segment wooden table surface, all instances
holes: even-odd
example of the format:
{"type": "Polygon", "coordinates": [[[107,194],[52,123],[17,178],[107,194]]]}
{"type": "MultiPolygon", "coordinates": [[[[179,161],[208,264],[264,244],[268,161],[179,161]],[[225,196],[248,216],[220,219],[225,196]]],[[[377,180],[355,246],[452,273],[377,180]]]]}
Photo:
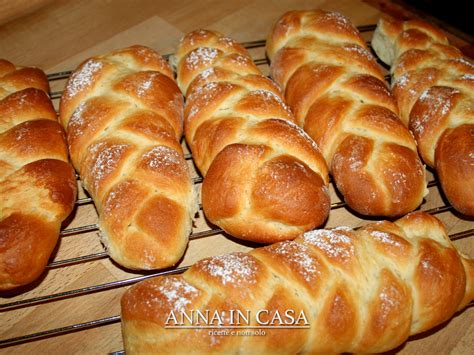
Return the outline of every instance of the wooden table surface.
{"type": "MultiPolygon", "coordinates": [[[[0,56],[21,65],[35,65],[50,73],[73,69],[85,58],[117,48],[135,44],[147,45],[163,53],[172,53],[178,41],[186,32],[199,28],[208,28],[218,30],[242,42],[264,39],[275,20],[287,10],[318,8],[336,10],[346,15],[357,25],[375,24],[381,13],[374,7],[358,1],[306,1],[294,0],[272,1],[129,1],[125,0],[105,1],[56,1],[25,17],[14,20],[0,27],[0,56]]],[[[123,286],[26,306],[0,311],[0,340],[7,339],[119,315],[119,300],[127,286],[123,286]]],[[[145,274],[129,272],[110,261],[106,256],[96,260],[49,268],[42,279],[33,285],[15,293],[1,297],[0,303],[5,304],[140,276],[145,274]]],[[[115,320],[108,324],[0,349],[0,353],[105,353],[123,349],[119,322],[115,320]]],[[[445,324],[428,333],[413,337],[395,352],[403,353],[474,353],[474,307],[470,307],[445,324]]],[[[235,241],[230,237],[220,234],[193,240],[179,266],[189,265],[204,257],[232,251],[251,249],[254,245],[235,241]]],[[[57,261],[103,252],[95,231],[62,237],[52,260],[57,261]]],[[[92,204],[88,203],[76,207],[72,217],[65,224],[64,229],[97,223],[97,216],[92,204]]],[[[436,214],[445,224],[450,235],[474,228],[474,223],[448,210],[436,214]]],[[[358,226],[367,222],[343,208],[333,209],[325,228],[341,225],[358,226]]],[[[447,204],[439,194],[438,186],[433,186],[421,209],[426,210],[447,204]]],[[[473,237],[456,240],[456,245],[464,252],[474,257],[473,237]]],[[[201,210],[193,233],[213,228],[205,222],[201,210]]],[[[62,90],[64,79],[51,82],[53,91],[62,90]]],[[[263,48],[252,50],[253,58],[264,58],[263,48]]],[[[332,203],[340,201],[332,189],[332,203]]],[[[268,65],[261,65],[263,71],[268,74],[268,65]]],[[[364,34],[370,40],[371,32],[364,34]]]]}

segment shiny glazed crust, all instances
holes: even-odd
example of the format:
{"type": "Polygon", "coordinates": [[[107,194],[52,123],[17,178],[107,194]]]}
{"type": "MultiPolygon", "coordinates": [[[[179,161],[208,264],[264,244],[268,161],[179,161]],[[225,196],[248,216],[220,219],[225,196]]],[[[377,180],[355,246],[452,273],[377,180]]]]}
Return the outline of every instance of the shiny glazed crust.
{"type": "Polygon", "coordinates": [[[459,211],[467,215],[474,216],[474,64],[462,55],[458,49],[450,45],[445,35],[440,30],[425,22],[417,20],[402,22],[382,17],[377,26],[372,43],[378,56],[391,66],[393,91],[398,103],[402,119],[413,133],[418,144],[419,152],[426,164],[436,169],[444,192],[451,204],[459,211]]]}
{"type": "Polygon", "coordinates": [[[427,193],[424,167],[418,156],[414,139],[399,119],[395,100],[387,88],[382,72],[356,28],[344,17],[338,13],[317,11],[291,11],[282,16],[275,25],[267,41],[267,53],[271,61],[272,76],[284,91],[287,102],[295,114],[297,122],[319,145],[339,190],[350,207],[363,215],[400,216],[418,207],[427,193]]]}
{"type": "MultiPolygon", "coordinates": [[[[370,224],[356,231],[342,227],[330,230],[317,230],[306,233],[293,241],[285,241],[244,253],[236,253],[208,258],[198,262],[182,275],[155,278],[141,282],[127,291],[122,298],[122,328],[126,354],[151,353],[269,353],[367,353],[384,352],[399,346],[410,336],[430,329],[450,318],[474,299],[474,260],[461,257],[449,239],[441,222],[431,215],[421,212],[414,212],[394,222],[381,222],[370,224]],[[224,312],[227,316],[224,324],[229,325],[230,310],[250,311],[250,325],[259,328],[254,316],[261,309],[273,315],[277,312],[282,315],[288,310],[293,310],[296,315],[303,311],[310,325],[310,329],[265,329],[266,336],[222,336],[210,334],[209,329],[168,329],[164,326],[175,324],[170,315],[172,310],[177,317],[184,311],[189,316],[192,311],[224,312]]],[[[192,325],[198,324],[195,317],[192,325]]],[[[188,320],[183,325],[191,325],[188,320]]]]}
{"type": "Polygon", "coordinates": [[[194,189],[181,147],[183,98],[174,80],[172,71],[168,64],[158,53],[147,47],[133,46],[87,60],[80,65],[70,78],[61,99],[60,118],[62,124],[66,129],[72,162],[81,176],[84,186],[93,198],[98,212],[102,240],[112,258],[121,265],[134,269],[155,269],[171,266],[181,258],[185,250],[192,225],[192,219],[197,207],[194,189]]]}
{"type": "Polygon", "coordinates": [[[281,93],[275,84],[263,76],[251,59],[246,49],[228,37],[213,31],[199,30],[187,34],[180,42],[175,58],[177,65],[177,81],[182,91],[186,94],[185,121],[185,137],[193,153],[194,161],[204,177],[202,192],[203,209],[208,219],[235,237],[265,243],[294,238],[304,232],[322,224],[328,216],[330,204],[328,192],[328,173],[326,165],[318,148],[310,137],[294,124],[294,117],[283,101],[281,93]]]}
{"type": "Polygon", "coordinates": [[[59,123],[53,106],[48,96],[49,86],[46,75],[40,70],[35,68],[20,68],[5,60],[0,60],[0,290],[9,290],[32,282],[41,275],[57,242],[62,221],[68,216],[73,209],[77,191],[76,181],[73,168],[68,162],[67,147],[64,133],[59,123]]]}

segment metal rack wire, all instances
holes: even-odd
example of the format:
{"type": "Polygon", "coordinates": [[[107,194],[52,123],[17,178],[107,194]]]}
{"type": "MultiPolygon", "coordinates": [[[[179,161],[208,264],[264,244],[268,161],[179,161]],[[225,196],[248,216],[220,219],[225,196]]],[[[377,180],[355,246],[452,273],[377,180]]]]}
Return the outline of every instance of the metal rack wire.
{"type": "MultiPolygon", "coordinates": [[[[187,270],[190,266],[172,268],[158,272],[150,273],[117,281],[108,282],[87,287],[56,293],[0,304],[0,313],[21,308],[24,308],[75,297],[96,293],[103,291],[132,285],[140,281],[154,277],[181,273],[187,270]]],[[[0,340],[0,348],[6,347],[46,338],[116,323],[120,322],[120,316],[116,315],[63,327],[43,331],[7,339],[0,340]]],[[[47,269],[63,268],[73,265],[108,258],[106,251],[65,259],[52,261],[47,265],[47,269]]],[[[74,236],[99,230],[98,224],[90,224],[61,230],[60,237],[74,236]]],[[[204,238],[223,233],[222,229],[216,227],[203,231],[190,234],[190,240],[204,238]]],[[[49,74],[47,78],[51,81],[67,79],[73,71],[64,71],[49,74]]],[[[474,235],[474,229],[470,229],[450,235],[451,241],[469,237],[474,235]]],[[[451,210],[452,206],[445,205],[423,210],[428,213],[437,214],[451,210]]],[[[243,43],[247,49],[265,47],[265,39],[243,43]]],[[[89,197],[81,197],[75,203],[77,207],[92,204],[93,200],[89,197]]],[[[359,26],[359,32],[369,32],[375,30],[375,25],[359,26]]],[[[332,210],[347,206],[344,202],[336,202],[331,205],[332,210]]],[[[265,58],[255,59],[256,65],[267,65],[269,61],[265,58]]],[[[61,98],[61,91],[51,93],[52,100],[61,98]]],[[[436,186],[438,181],[433,180],[428,183],[429,188],[436,186]]],[[[202,182],[202,177],[195,177],[193,183],[198,184],[202,182]]],[[[186,154],[185,159],[192,160],[191,154],[186,154]]],[[[117,351],[112,354],[122,354],[124,351],[117,351]]]]}

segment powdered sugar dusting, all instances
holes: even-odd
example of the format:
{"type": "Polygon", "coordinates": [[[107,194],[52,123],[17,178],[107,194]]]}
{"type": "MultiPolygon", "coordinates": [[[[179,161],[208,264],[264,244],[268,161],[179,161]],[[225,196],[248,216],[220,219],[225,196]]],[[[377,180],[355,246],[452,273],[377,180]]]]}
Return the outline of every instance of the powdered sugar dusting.
{"type": "Polygon", "coordinates": [[[218,89],[219,83],[217,82],[209,82],[204,85],[199,87],[195,90],[188,97],[189,100],[194,99],[194,96],[200,96],[200,99],[208,100],[211,96],[218,92],[217,87],[218,89]]]}
{"type": "Polygon", "coordinates": [[[203,260],[200,264],[203,271],[216,278],[224,285],[229,284],[234,284],[249,283],[253,284],[257,281],[255,280],[257,265],[253,257],[242,253],[234,253],[213,257],[203,260]]]}
{"type": "Polygon", "coordinates": [[[395,300],[389,296],[385,292],[381,292],[383,293],[380,293],[379,297],[383,304],[388,304],[386,305],[392,306],[396,304],[395,300]]]}
{"type": "Polygon", "coordinates": [[[341,259],[344,264],[355,254],[355,250],[351,240],[343,231],[321,229],[323,230],[316,230],[305,233],[303,237],[305,242],[315,246],[322,250],[328,257],[341,259]]]}
{"type": "Polygon", "coordinates": [[[183,97],[180,91],[177,91],[173,96],[172,100],[168,101],[167,104],[170,109],[174,111],[178,111],[181,115],[180,114],[181,117],[180,122],[182,122],[182,113],[183,101],[183,97]]]}
{"type": "Polygon", "coordinates": [[[338,28],[344,30],[348,30],[354,33],[357,33],[356,29],[353,26],[347,18],[339,13],[335,12],[328,12],[324,14],[324,18],[327,20],[331,21],[338,28]]]}
{"type": "Polygon", "coordinates": [[[251,63],[251,59],[249,57],[245,56],[238,54],[240,55],[232,56],[231,59],[232,63],[239,65],[246,65],[251,63]]]}
{"type": "Polygon", "coordinates": [[[22,125],[22,126],[14,130],[15,135],[15,139],[18,141],[22,140],[28,136],[30,132],[30,129],[26,128],[25,125],[22,125]]]}
{"type": "Polygon", "coordinates": [[[236,41],[231,38],[227,36],[221,36],[220,38],[219,36],[218,42],[221,44],[223,44],[228,47],[232,47],[236,45],[236,41]]]}
{"type": "Polygon", "coordinates": [[[83,117],[83,114],[87,105],[87,101],[84,101],[77,107],[71,116],[69,121],[68,124],[68,131],[72,133],[76,136],[82,136],[84,132],[84,127],[85,121],[83,117]]]}
{"type": "Polygon", "coordinates": [[[32,106],[33,102],[30,95],[32,95],[30,91],[26,91],[24,90],[15,94],[15,108],[18,109],[24,109],[24,108],[32,106]]]}
{"type": "Polygon", "coordinates": [[[392,195],[393,201],[393,202],[398,203],[399,203],[402,196],[399,192],[400,190],[409,185],[407,179],[407,175],[401,171],[393,171],[392,174],[392,179],[390,179],[390,185],[391,183],[393,190],[394,188],[394,194],[392,195]]]}
{"type": "Polygon", "coordinates": [[[371,230],[373,231],[369,231],[369,235],[373,237],[375,239],[385,244],[391,245],[397,247],[401,247],[401,243],[393,238],[389,233],[384,232],[376,230],[371,230]]]}
{"type": "MultiPolygon", "coordinates": [[[[292,172],[296,173],[301,172],[306,175],[308,174],[307,168],[302,164],[298,161],[294,160],[291,164],[286,163],[279,160],[275,160],[277,161],[272,162],[272,167],[269,175],[271,180],[274,180],[277,184],[283,188],[287,189],[291,189],[294,182],[291,178],[292,172]]],[[[263,185],[260,189],[260,192],[266,195],[269,193],[267,185],[263,185]]]]}
{"type": "Polygon", "coordinates": [[[157,289],[165,298],[166,302],[172,307],[174,311],[183,311],[187,305],[191,303],[193,298],[197,297],[199,290],[192,285],[180,278],[164,278],[157,289]]]}
{"type": "Polygon", "coordinates": [[[442,271],[439,266],[439,264],[435,262],[433,263],[430,261],[433,260],[433,255],[427,255],[425,254],[422,259],[420,265],[421,263],[421,272],[425,273],[436,274],[437,277],[443,277],[442,275],[442,271]]]}
{"type": "Polygon", "coordinates": [[[80,69],[80,70],[73,73],[68,83],[67,88],[67,97],[72,98],[80,92],[91,85],[95,73],[96,73],[103,67],[103,63],[90,58],[80,69]]]}
{"type": "Polygon", "coordinates": [[[200,40],[204,40],[209,37],[211,33],[206,30],[200,29],[192,32],[181,38],[179,42],[181,44],[188,42],[190,46],[192,46],[196,45],[196,41],[197,43],[195,36],[199,37],[197,39],[200,40]]]}
{"type": "Polygon", "coordinates": [[[400,306],[399,296],[399,292],[397,288],[392,285],[384,288],[379,295],[379,301],[380,299],[382,317],[385,318],[389,315],[389,313],[395,310],[400,306]]]}
{"type": "Polygon", "coordinates": [[[152,268],[152,266],[156,260],[154,253],[147,249],[145,249],[144,252],[144,267],[147,268],[152,268]]]}
{"type": "Polygon", "coordinates": [[[142,97],[146,95],[146,94],[152,86],[153,85],[153,81],[157,74],[158,73],[152,73],[142,82],[136,87],[136,92],[139,97],[142,97]]]}
{"type": "Polygon", "coordinates": [[[269,248],[272,252],[282,256],[287,259],[291,262],[299,266],[299,272],[307,282],[311,282],[315,275],[320,274],[314,259],[310,255],[311,251],[306,245],[291,241],[279,243],[269,248]]]}
{"type": "Polygon", "coordinates": [[[144,160],[145,160],[147,165],[153,169],[170,168],[169,172],[178,172],[177,167],[182,161],[181,157],[179,153],[173,149],[166,146],[157,146],[152,149],[143,155],[144,160]]]}
{"type": "Polygon", "coordinates": [[[350,53],[355,53],[355,54],[363,57],[371,61],[374,61],[375,59],[369,51],[359,45],[355,44],[348,44],[341,47],[344,50],[350,53]]]}
{"type": "Polygon", "coordinates": [[[352,155],[351,155],[349,159],[350,165],[349,164],[349,169],[352,171],[356,171],[360,169],[363,165],[363,161],[359,159],[352,155]]]}
{"type": "Polygon", "coordinates": [[[215,74],[215,69],[212,67],[207,69],[201,73],[200,73],[199,77],[204,80],[206,80],[211,76],[215,74]]]}
{"type": "Polygon", "coordinates": [[[452,102],[451,100],[452,96],[460,92],[459,90],[455,89],[451,90],[448,95],[441,95],[436,92],[434,94],[430,88],[423,91],[418,100],[426,105],[426,107],[423,111],[421,115],[416,116],[412,119],[410,123],[410,127],[414,132],[416,134],[421,135],[423,134],[428,123],[432,117],[439,114],[443,116],[449,113],[452,108],[452,102]]]}
{"type": "Polygon", "coordinates": [[[277,101],[285,110],[291,114],[291,110],[288,107],[279,96],[275,94],[275,93],[268,90],[262,89],[258,89],[253,91],[249,94],[259,96],[259,100],[260,99],[264,102],[268,102],[268,103],[277,101]]]}
{"type": "Polygon", "coordinates": [[[468,66],[472,68],[474,68],[474,64],[466,59],[464,58],[459,58],[454,60],[456,61],[463,64],[468,66]]]}
{"type": "Polygon", "coordinates": [[[92,168],[91,173],[95,190],[97,190],[101,181],[115,169],[118,161],[122,155],[129,146],[125,144],[118,144],[108,145],[104,142],[102,142],[89,147],[89,154],[98,154],[95,158],[95,162],[92,168]]]}
{"type": "Polygon", "coordinates": [[[141,58],[143,62],[143,63],[147,64],[153,61],[159,61],[161,65],[167,66],[165,59],[155,51],[150,48],[145,47],[141,47],[137,49],[137,53],[141,58]]]}
{"type": "Polygon", "coordinates": [[[396,185],[405,184],[407,183],[407,178],[406,174],[400,171],[394,171],[392,175],[394,179],[393,183],[396,185]]]}
{"type": "Polygon", "coordinates": [[[283,109],[292,117],[292,113],[290,109],[283,101],[280,97],[273,92],[268,90],[262,89],[258,89],[253,91],[252,92],[251,90],[250,95],[254,95],[259,97],[257,98],[265,105],[271,105],[275,103],[276,103],[283,109]]]}
{"type": "Polygon", "coordinates": [[[464,80],[474,80],[474,74],[468,74],[470,73],[466,74],[465,74],[461,76],[461,79],[464,80]]]}
{"type": "Polygon", "coordinates": [[[424,100],[428,100],[430,96],[429,92],[429,88],[424,91],[422,93],[419,98],[419,99],[423,101],[424,100]]]}
{"type": "Polygon", "coordinates": [[[364,155],[364,149],[361,143],[354,143],[351,147],[350,154],[348,158],[344,155],[337,151],[333,158],[333,164],[334,166],[338,165],[343,164],[347,161],[349,164],[349,170],[356,172],[364,167],[364,160],[360,158],[364,155]]]}
{"type": "Polygon", "coordinates": [[[396,86],[402,89],[405,89],[407,86],[410,80],[410,74],[408,73],[406,73],[402,75],[395,80],[392,86],[394,87],[396,86]]]}
{"type": "Polygon", "coordinates": [[[203,47],[199,47],[188,54],[185,60],[185,64],[189,69],[194,70],[202,66],[208,65],[208,64],[212,63],[215,58],[219,55],[219,50],[213,48],[203,47]]]}
{"type": "Polygon", "coordinates": [[[119,209],[123,209],[124,206],[120,203],[120,199],[119,197],[123,194],[127,192],[126,191],[131,189],[132,182],[128,180],[121,182],[113,187],[112,191],[108,195],[103,206],[103,212],[105,215],[109,215],[115,211],[119,209]]]}
{"type": "Polygon", "coordinates": [[[217,94],[222,91],[230,88],[232,84],[224,82],[209,82],[204,85],[197,88],[189,95],[187,100],[188,104],[191,103],[191,108],[189,111],[187,119],[190,120],[197,114],[202,107],[213,101],[217,94]],[[193,101],[197,98],[196,102],[193,101]]]}

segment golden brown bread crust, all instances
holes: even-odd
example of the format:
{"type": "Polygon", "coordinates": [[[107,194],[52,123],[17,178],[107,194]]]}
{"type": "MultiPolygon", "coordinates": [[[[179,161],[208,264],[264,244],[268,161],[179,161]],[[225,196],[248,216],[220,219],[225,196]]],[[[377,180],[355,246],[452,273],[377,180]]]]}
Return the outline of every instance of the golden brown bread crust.
{"type": "MultiPolygon", "coordinates": [[[[411,335],[425,331],[447,320],[474,299],[474,263],[457,252],[440,221],[424,212],[414,212],[394,222],[381,222],[370,224],[356,231],[346,228],[311,231],[293,241],[285,241],[244,253],[236,253],[208,258],[198,262],[182,275],[156,278],[139,283],[127,291],[122,298],[122,327],[126,353],[168,352],[168,348],[177,353],[299,353],[384,352],[399,346],[411,335]],[[172,310],[177,317],[183,311],[190,315],[191,310],[227,312],[228,317],[230,310],[250,311],[250,325],[260,327],[254,317],[259,309],[282,314],[289,309],[297,314],[304,311],[310,325],[310,329],[265,329],[266,336],[225,336],[211,335],[208,329],[166,329],[165,324],[174,325],[169,316],[172,310]]],[[[232,325],[227,318],[223,324],[232,325]]]]}
{"type": "Polygon", "coordinates": [[[424,167],[418,156],[414,139],[397,117],[398,111],[395,100],[386,87],[381,69],[377,64],[357,30],[346,18],[336,13],[318,10],[314,11],[292,11],[285,14],[275,25],[267,41],[267,53],[272,62],[272,77],[284,90],[287,102],[295,114],[297,122],[319,145],[334,178],[335,183],[350,207],[363,215],[399,216],[405,214],[419,206],[427,192],[424,167]]]}
{"type": "Polygon", "coordinates": [[[61,223],[72,211],[76,197],[77,189],[74,171],[68,162],[66,142],[64,133],[58,122],[54,108],[47,94],[49,87],[46,76],[41,70],[34,68],[17,68],[11,63],[5,60],[0,60],[0,244],[0,290],[9,290],[29,283],[37,279],[44,270],[58,239],[61,223]]]}
{"type": "Polygon", "coordinates": [[[310,138],[294,124],[294,117],[282,100],[281,92],[270,80],[262,75],[243,46],[217,32],[199,30],[187,34],[181,41],[176,53],[178,85],[186,95],[185,120],[185,137],[193,153],[194,161],[204,177],[202,192],[203,209],[208,219],[235,237],[266,243],[292,238],[323,223],[329,214],[328,175],[327,168],[318,148],[310,138]]]}
{"type": "Polygon", "coordinates": [[[156,269],[173,265],[181,258],[185,250],[192,225],[192,219],[197,207],[194,189],[180,143],[183,129],[183,98],[173,78],[173,73],[166,60],[150,48],[139,46],[133,46],[101,56],[91,58],[82,63],[70,78],[61,99],[60,110],[60,121],[66,129],[72,162],[80,174],[85,187],[92,197],[99,214],[99,222],[102,240],[110,256],[123,266],[134,269],[156,269]]]}
{"type": "Polygon", "coordinates": [[[469,215],[474,216],[474,64],[467,60],[457,48],[450,46],[446,37],[440,30],[429,24],[419,20],[402,22],[382,17],[377,27],[372,43],[377,54],[382,60],[391,65],[393,91],[398,103],[402,120],[414,134],[420,154],[426,164],[436,169],[440,179],[442,188],[451,204],[460,212],[469,215]]]}

